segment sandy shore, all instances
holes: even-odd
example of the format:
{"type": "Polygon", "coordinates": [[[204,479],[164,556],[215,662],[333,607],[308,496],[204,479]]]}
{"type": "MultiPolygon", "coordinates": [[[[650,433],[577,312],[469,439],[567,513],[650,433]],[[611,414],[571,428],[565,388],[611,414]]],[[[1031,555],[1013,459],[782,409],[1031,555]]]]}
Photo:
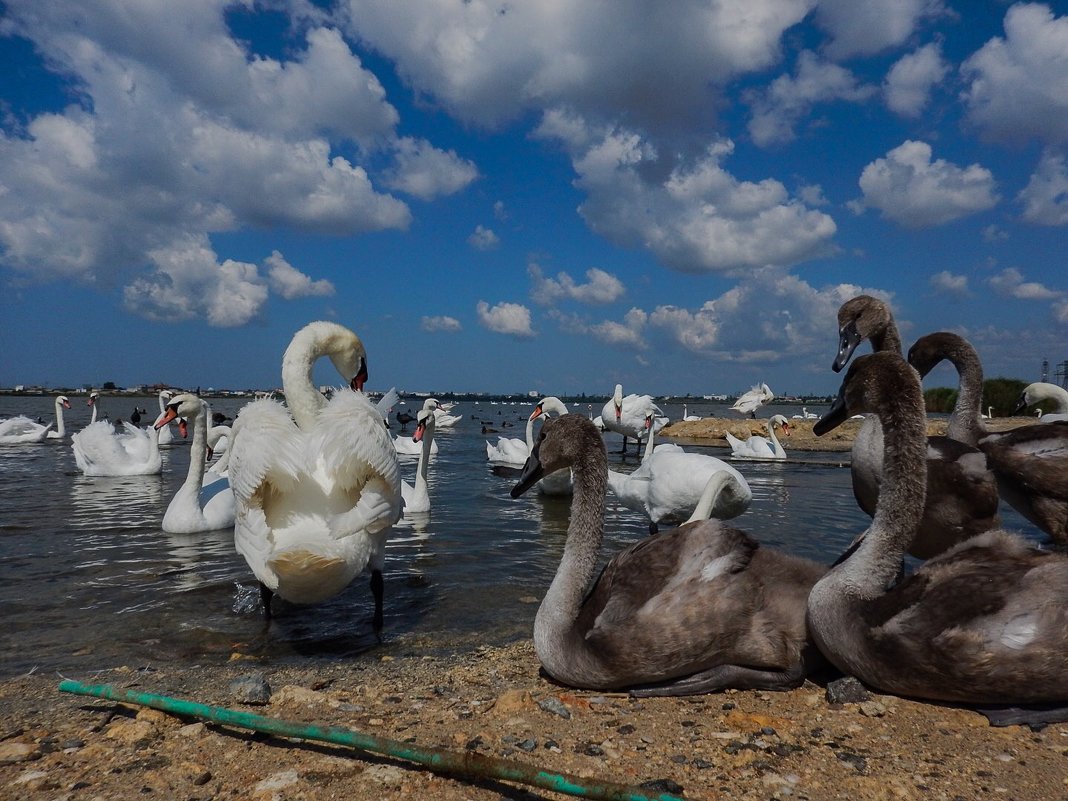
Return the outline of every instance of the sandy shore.
{"type": "MultiPolygon", "coordinates": [[[[740,691],[694,697],[633,700],[622,694],[571,691],[541,677],[531,644],[524,642],[448,658],[429,658],[416,652],[385,660],[371,655],[355,664],[275,668],[239,658],[219,667],[144,672],[123,668],[81,680],[194,700],[289,720],[341,726],[415,744],[506,759],[589,778],[657,788],[685,798],[910,799],[1052,799],[1068,797],[1068,724],[1055,724],[1037,732],[1024,727],[993,728],[975,712],[878,695],[859,703],[829,704],[822,682],[783,693],[740,691]],[[241,704],[230,685],[236,679],[260,675],[270,684],[270,702],[259,707],[241,704]]],[[[468,780],[435,774],[405,761],[356,753],[336,746],[300,742],[59,692],[55,677],[29,676],[0,683],[3,729],[0,745],[0,797],[25,800],[162,798],[167,799],[440,799],[565,798],[560,794],[496,780],[468,780]]]]}

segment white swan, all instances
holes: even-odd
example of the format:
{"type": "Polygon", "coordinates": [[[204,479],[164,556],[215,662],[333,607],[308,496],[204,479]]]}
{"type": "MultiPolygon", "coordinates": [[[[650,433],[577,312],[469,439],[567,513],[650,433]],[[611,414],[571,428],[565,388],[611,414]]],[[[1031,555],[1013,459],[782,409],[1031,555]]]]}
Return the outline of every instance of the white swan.
{"type": "Polygon", "coordinates": [[[924,511],[928,445],[923,397],[917,374],[894,352],[878,352],[858,358],[850,367],[834,405],[813,429],[821,436],[856,411],[874,412],[881,418],[885,441],[884,478],[873,521],[851,552],[813,587],[807,601],[809,628],[821,651],[840,669],[880,691],[934,700],[982,704],[1061,703],[1068,701],[1068,671],[1064,670],[1068,643],[1068,557],[1034,548],[1020,538],[995,529],[967,539],[899,581],[898,576],[907,545],[916,534],[924,511]]]}
{"type": "Polygon", "coordinates": [[[736,469],[720,459],[703,454],[689,453],[674,445],[652,447],[652,433],[640,466],[629,474],[608,470],[608,485],[623,505],[646,516],[649,521],[649,533],[655,533],[663,521],[681,521],[692,518],[705,493],[709,481],[716,473],[725,472],[732,480],[718,495],[715,508],[702,514],[702,518],[715,517],[726,520],[741,514],[749,506],[753,494],[745,479],[736,469]]]}
{"type": "Polygon", "coordinates": [[[781,427],[785,435],[789,436],[789,423],[783,415],[776,414],[765,423],[770,439],[755,434],[742,441],[726,431],[725,436],[732,450],[732,457],[743,459],[786,459],[787,455],[776,435],[775,428],[781,427]]]}
{"type": "Polygon", "coordinates": [[[195,395],[187,393],[174,397],[166,406],[164,416],[154,425],[160,430],[177,417],[190,421],[194,427],[186,479],[175,493],[168,505],[162,521],[162,528],[165,533],[189,534],[228,528],[234,526],[235,514],[234,494],[225,478],[204,485],[204,480],[208,447],[208,423],[207,404],[195,395]]]}
{"type": "MultiPolygon", "coordinates": [[[[156,422],[165,415],[167,403],[175,396],[171,390],[165,389],[158,393],[159,414],[156,419],[156,422]]],[[[162,446],[168,446],[174,443],[173,431],[169,423],[167,425],[159,429],[159,444],[162,446]]]]}
{"type": "Polygon", "coordinates": [[[750,390],[742,394],[730,408],[735,411],[755,417],[755,411],[762,406],[774,399],[774,394],[765,382],[755,386],[750,390]]]}
{"type": "Polygon", "coordinates": [[[45,440],[51,429],[51,424],[41,424],[24,415],[20,415],[15,417],[0,421],[0,445],[15,445],[40,442],[45,440]]]}
{"type": "Polygon", "coordinates": [[[424,408],[417,413],[417,425],[412,439],[421,445],[422,451],[419,459],[414,486],[403,481],[401,485],[401,490],[404,501],[404,516],[429,514],[431,506],[428,488],[427,473],[436,424],[435,410],[424,408]]]}
{"type": "Polygon", "coordinates": [[[528,419],[525,426],[525,439],[521,440],[517,438],[499,437],[496,445],[491,444],[487,439],[486,444],[487,461],[493,465],[500,466],[522,467],[529,455],[533,442],[533,422],[537,415],[533,413],[528,419]]]}
{"type": "Polygon", "coordinates": [[[546,672],[561,684],[601,691],[629,688],[634,695],[679,695],[709,692],[726,687],[780,689],[797,686],[822,659],[807,637],[804,605],[810,588],[826,570],[819,565],[762,547],[744,533],[717,521],[696,522],[652,536],[615,554],[597,575],[604,524],[607,459],[602,438],[590,421],[580,415],[565,415],[546,422],[520,479],[510,493],[517,498],[546,472],[571,467],[575,482],[567,540],[557,572],[537,611],[533,635],[535,650],[546,672]]]}
{"type": "MultiPolygon", "coordinates": [[[[230,452],[229,447],[219,458],[206,467],[202,481],[202,487],[222,479],[228,479],[230,452]]],[[[207,457],[210,462],[213,455],[213,447],[222,437],[232,438],[232,428],[228,425],[216,425],[208,429],[207,438],[207,457]]]]}
{"type": "Polygon", "coordinates": [[[102,406],[100,400],[100,394],[96,391],[91,391],[87,399],[87,404],[92,408],[91,415],[90,424],[97,422],[98,418],[98,411],[100,416],[104,420],[108,419],[107,415],[103,414],[101,410],[102,406]]]}
{"type": "Polygon", "coordinates": [[[807,412],[807,407],[803,406],[801,414],[796,414],[791,416],[791,419],[797,419],[814,420],[819,418],[819,416],[813,413],[807,412]]]}
{"type": "Polygon", "coordinates": [[[624,397],[622,393],[622,385],[617,383],[612,398],[603,405],[600,426],[605,430],[611,431],[623,435],[623,443],[620,453],[626,453],[627,437],[640,441],[647,433],[646,415],[650,410],[654,413],[656,421],[655,426],[657,430],[668,423],[668,419],[656,404],[651,396],[631,394],[624,397]]]}
{"type": "Polygon", "coordinates": [[[703,418],[697,415],[689,415],[688,412],[687,404],[684,404],[682,421],[687,422],[692,422],[699,421],[703,418]]]}
{"type": "MultiPolygon", "coordinates": [[[[573,493],[573,477],[570,469],[566,469],[547,474],[538,481],[536,486],[540,494],[551,496],[567,496],[573,493]]],[[[531,423],[540,417],[548,419],[553,415],[557,416],[569,414],[567,407],[558,397],[548,396],[538,401],[528,419],[527,430],[528,441],[532,439],[531,423]]]]}
{"type": "MultiPolygon", "coordinates": [[[[396,452],[400,455],[417,456],[421,456],[423,449],[421,442],[415,440],[413,436],[403,436],[398,434],[393,440],[394,445],[396,452]]],[[[422,409],[429,411],[436,411],[440,406],[439,402],[434,398],[429,398],[424,401],[422,409]]],[[[436,439],[431,438],[431,446],[430,455],[436,455],[439,451],[439,447],[436,439]]],[[[418,421],[418,412],[415,417],[410,419],[418,421]]]]}
{"type": "Polygon", "coordinates": [[[120,476],[161,474],[162,464],[158,441],[158,432],[153,429],[147,432],[127,423],[125,433],[119,435],[109,421],[101,420],[90,424],[81,430],[72,434],[71,443],[77,466],[86,476],[120,476]]]}
{"type": "Polygon", "coordinates": [[[1019,414],[1029,407],[1044,401],[1052,401],[1056,408],[1051,412],[1041,413],[1039,419],[1042,423],[1068,420],[1068,391],[1057,385],[1045,382],[1036,382],[1027,386],[1022,392],[1012,414],[1019,414]]]}
{"type": "Polygon", "coordinates": [[[64,395],[59,395],[55,401],[55,412],[56,426],[55,430],[48,429],[46,436],[47,439],[65,439],[66,433],[63,408],[70,409],[69,399],[64,395]]]}
{"type": "Polygon", "coordinates": [[[375,632],[382,630],[383,563],[386,538],[401,514],[402,501],[398,459],[381,412],[359,391],[339,390],[328,403],[311,382],[313,364],[320,356],[327,355],[352,388],[361,390],[367,377],[365,346],[352,331],[334,323],[319,321],[310,324],[296,333],[283,358],[282,383],[290,412],[274,401],[258,400],[243,407],[234,424],[229,473],[236,506],[235,544],[260,582],[265,615],[271,617],[271,598],[275,593],[294,603],[318,603],[339,593],[359,574],[370,566],[375,609],[373,623],[375,632]]]}
{"type": "Polygon", "coordinates": [[[462,419],[462,415],[453,415],[449,413],[454,404],[445,405],[439,403],[434,410],[436,418],[435,424],[437,428],[450,428],[455,426],[462,419]]]}

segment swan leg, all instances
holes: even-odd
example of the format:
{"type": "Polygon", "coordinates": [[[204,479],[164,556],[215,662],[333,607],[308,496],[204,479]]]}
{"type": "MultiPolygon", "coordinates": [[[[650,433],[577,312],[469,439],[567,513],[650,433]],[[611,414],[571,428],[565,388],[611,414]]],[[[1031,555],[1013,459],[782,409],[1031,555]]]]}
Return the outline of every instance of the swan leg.
{"type": "Polygon", "coordinates": [[[377,569],[372,569],[370,582],[374,603],[373,629],[376,636],[381,640],[381,631],[383,627],[383,608],[384,580],[381,570],[377,569]]]}
{"type": "Polygon", "coordinates": [[[1033,728],[1040,728],[1052,723],[1062,723],[1068,721],[1068,706],[1056,704],[1021,707],[1012,706],[996,707],[977,707],[975,710],[987,717],[991,726],[1000,727],[1015,725],[1026,725],[1033,728]]]}
{"type": "Polygon", "coordinates": [[[623,454],[627,454],[627,436],[623,434],[623,442],[622,447],[619,453],[623,454]]]}
{"type": "Polygon", "coordinates": [[[730,688],[743,689],[787,690],[800,686],[804,681],[807,671],[801,664],[787,670],[759,669],[736,665],[723,665],[663,683],[646,685],[630,689],[630,697],[677,696],[702,694],[730,688]]]}
{"type": "Polygon", "coordinates": [[[261,602],[264,612],[264,619],[269,622],[272,618],[271,604],[273,596],[273,592],[262,582],[260,582],[260,592],[261,602]]]}
{"type": "Polygon", "coordinates": [[[655,520],[650,520],[649,525],[649,534],[650,536],[654,535],[658,533],[658,524],[655,520]]]}

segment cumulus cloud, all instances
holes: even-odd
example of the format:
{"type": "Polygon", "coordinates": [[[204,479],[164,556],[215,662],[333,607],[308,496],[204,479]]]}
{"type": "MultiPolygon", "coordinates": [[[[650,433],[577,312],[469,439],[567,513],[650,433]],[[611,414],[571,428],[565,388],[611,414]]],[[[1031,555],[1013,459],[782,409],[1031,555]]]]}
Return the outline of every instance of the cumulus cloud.
{"type": "Polygon", "coordinates": [[[991,208],[998,202],[994,179],[990,171],[976,164],[961,168],[942,159],[932,161],[932,148],[925,142],[908,140],[864,168],[859,180],[864,200],[853,207],[858,211],[866,207],[879,209],[883,216],[907,227],[925,227],[943,224],[962,217],[991,208]]]}
{"type": "Polygon", "coordinates": [[[905,117],[918,118],[928,104],[932,88],[941,82],[947,74],[949,67],[942,57],[940,44],[931,43],[903,57],[893,65],[884,83],[883,91],[886,104],[894,112],[905,117]]]}
{"type": "Polygon", "coordinates": [[[498,246],[500,242],[499,238],[494,231],[479,224],[467,240],[470,245],[477,250],[484,251],[492,250],[498,246]]]}
{"type": "Polygon", "coordinates": [[[1051,144],[1068,143],[1068,58],[1068,16],[1055,17],[1048,5],[1038,4],[1015,4],[1007,10],[1004,22],[1005,37],[994,37],[962,64],[961,74],[967,85],[961,96],[967,108],[968,120],[992,139],[1011,142],[1021,142],[1033,138],[1051,144]]]}
{"type": "Polygon", "coordinates": [[[377,187],[369,169],[381,166],[386,183],[423,200],[460,190],[478,175],[472,163],[423,141],[397,137],[399,116],[376,77],[365,68],[337,31],[309,12],[303,40],[294,40],[285,60],[248,53],[227,27],[228,4],[215,0],[194,0],[178,4],[133,4],[100,0],[91,15],[67,4],[12,4],[4,20],[6,34],[28,38],[52,70],[65,79],[74,101],[67,109],[33,115],[25,125],[0,132],[0,247],[5,266],[39,280],[72,279],[107,287],[119,280],[127,281],[126,304],[169,319],[192,313],[214,323],[252,317],[262,291],[274,288],[283,298],[326,293],[326,285],[279,269],[266,281],[213,252],[208,240],[216,233],[268,227],[344,235],[409,227],[412,213],[404,202],[377,187]],[[214,282],[202,280],[201,264],[227,274],[244,313],[217,310],[211,295],[164,302],[162,286],[175,282],[186,292],[210,292],[214,282]],[[208,250],[190,261],[190,241],[208,250]],[[195,272],[187,280],[178,274],[183,264],[195,272]]]}
{"type": "Polygon", "coordinates": [[[331,296],[335,294],[335,287],[330,281],[323,279],[315,281],[289,264],[278,251],[274,251],[265,261],[268,271],[268,276],[271,289],[283,298],[288,300],[302,297],[319,296],[331,296]]]}
{"type": "Polygon", "coordinates": [[[688,309],[672,305],[657,306],[649,315],[649,324],[691,353],[722,361],[743,363],[753,361],[774,362],[806,355],[816,359],[825,354],[828,365],[833,355],[827,340],[827,320],[834,320],[839,306],[846,300],[862,293],[871,294],[889,301],[891,296],[877,289],[867,289],[853,284],[839,284],[818,289],[777,267],[754,271],[733,288],[695,309],[688,309]]]}
{"type": "Polygon", "coordinates": [[[476,307],[479,323],[484,327],[493,332],[507,335],[517,338],[529,338],[535,335],[531,327],[531,318],[529,309],[521,304],[502,302],[491,307],[487,302],[480,300],[476,307]]]}
{"type": "Polygon", "coordinates": [[[815,0],[753,0],[744,4],[724,3],[679,4],[668,13],[653,13],[642,3],[515,3],[507,5],[485,1],[428,3],[416,0],[398,0],[385,4],[371,0],[349,0],[343,4],[351,34],[395,62],[401,75],[420,92],[425,92],[463,122],[492,128],[501,126],[525,113],[558,106],[575,108],[601,119],[627,118],[643,129],[658,130],[688,124],[697,114],[706,116],[717,106],[716,88],[738,76],[769,68],[779,60],[782,34],[809,14],[815,0]]]}
{"type": "Polygon", "coordinates": [[[872,96],[878,90],[874,86],[861,84],[853,74],[841,66],[825,61],[811,51],[802,51],[797,58],[796,77],[782,75],[776,78],[766,90],[750,92],[746,97],[752,108],[748,129],[754,142],[762,147],[789,142],[796,137],[794,129],[798,122],[809,113],[814,105],[839,100],[850,102],[861,102],[872,96]]]}
{"type": "Polygon", "coordinates": [[[735,148],[730,140],[721,140],[708,147],[699,157],[684,162],[661,160],[655,147],[637,133],[623,129],[592,127],[564,112],[553,112],[537,134],[554,138],[561,128],[559,121],[567,121],[563,128],[584,132],[571,143],[584,143],[572,155],[578,187],[588,194],[578,211],[592,230],[623,247],[645,247],[667,266],[691,273],[720,272],[770,264],[791,264],[830,252],[835,223],[827,214],[811,209],[790,194],[780,182],[769,178],[759,182],[739,181],[720,165],[735,148]]]}
{"type": "Polygon", "coordinates": [[[1068,225],[1068,164],[1064,155],[1047,150],[1042,156],[1036,170],[1031,176],[1027,185],[1018,195],[1018,200],[1024,205],[1023,218],[1029,222],[1051,226],[1068,225]]]}
{"type": "Polygon", "coordinates": [[[833,37],[825,49],[829,56],[836,59],[874,54],[905,43],[925,19],[946,13],[940,0],[869,0],[863,3],[852,0],[821,0],[816,11],[816,22],[833,37]]]}
{"type": "Polygon", "coordinates": [[[988,283],[1000,294],[1022,300],[1052,300],[1062,298],[1063,293],[1052,290],[1037,282],[1026,281],[1020,271],[1015,268],[1008,268],[988,279],[988,283]]]}
{"type": "Polygon", "coordinates": [[[527,269],[532,282],[531,297],[539,305],[551,305],[565,299],[572,300],[582,303],[604,304],[616,301],[625,293],[625,288],[621,281],[611,274],[597,268],[592,268],[586,271],[587,284],[579,284],[568,274],[564,272],[558,273],[555,279],[545,277],[539,265],[531,263],[527,269]]]}
{"type": "Polygon", "coordinates": [[[453,151],[441,151],[425,140],[402,138],[395,143],[395,163],[385,174],[386,185],[395,190],[404,192],[424,200],[432,200],[440,196],[452,194],[466,187],[478,177],[478,170],[472,162],[461,158],[453,151]]]}
{"type": "Polygon", "coordinates": [[[423,316],[421,319],[421,329],[428,332],[438,332],[453,333],[462,330],[461,323],[453,317],[447,316],[423,316]]]}
{"type": "Polygon", "coordinates": [[[948,271],[941,271],[931,276],[929,280],[930,285],[937,291],[949,295],[965,296],[969,294],[967,276],[953,274],[948,271]]]}

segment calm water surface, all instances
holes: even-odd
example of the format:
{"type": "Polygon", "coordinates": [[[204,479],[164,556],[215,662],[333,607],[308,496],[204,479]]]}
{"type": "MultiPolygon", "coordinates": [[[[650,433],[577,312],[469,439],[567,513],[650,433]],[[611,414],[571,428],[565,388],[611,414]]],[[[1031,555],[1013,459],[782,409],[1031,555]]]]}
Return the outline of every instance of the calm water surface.
{"type": "MultiPolygon", "coordinates": [[[[275,600],[275,617],[269,628],[263,624],[256,581],[234,548],[231,530],[192,535],[169,535],[159,528],[166,506],[188,471],[189,441],[163,450],[163,476],[88,478],[77,471],[68,436],[90,420],[84,397],[72,397],[65,441],[0,448],[0,606],[5,612],[0,643],[0,678],[35,670],[75,675],[118,666],[218,664],[238,652],[276,663],[310,659],[333,660],[414,650],[437,653],[466,650],[481,644],[500,644],[530,636],[537,602],[548,585],[562,554],[570,501],[530,492],[515,501],[508,496],[519,472],[487,465],[484,445],[499,435],[480,433],[484,421],[504,435],[520,437],[530,406],[461,403],[453,410],[465,418],[453,429],[438,429],[439,453],[430,464],[431,517],[415,525],[402,520],[387,548],[384,643],[378,643],[370,630],[371,596],[366,577],[360,577],[339,597],[318,606],[302,607],[275,600]]],[[[771,546],[829,563],[868,522],[853,501],[846,454],[797,454],[806,464],[735,462],[754,490],[752,506],[733,523],[771,546]]],[[[647,522],[618,504],[610,492],[602,560],[647,534],[647,522]]],[[[52,419],[53,398],[0,397],[0,417],[21,414],[52,419]]],[[[127,417],[135,405],[157,411],[156,397],[104,398],[110,417],[127,417]]],[[[611,466],[630,471],[638,460],[619,456],[620,437],[606,435],[611,466]]],[[[1043,535],[1003,504],[1004,523],[1042,541],[1043,535]]],[[[690,404],[691,415],[734,417],[723,405],[690,404]]],[[[244,401],[212,400],[212,410],[234,416],[244,401]]],[[[402,476],[413,483],[417,457],[401,457],[402,476]]],[[[686,444],[687,449],[728,459],[727,450],[686,444]]],[[[772,412],[794,415],[801,409],[778,405],[772,412]]],[[[665,409],[672,419],[681,419],[682,406],[665,409]]]]}

